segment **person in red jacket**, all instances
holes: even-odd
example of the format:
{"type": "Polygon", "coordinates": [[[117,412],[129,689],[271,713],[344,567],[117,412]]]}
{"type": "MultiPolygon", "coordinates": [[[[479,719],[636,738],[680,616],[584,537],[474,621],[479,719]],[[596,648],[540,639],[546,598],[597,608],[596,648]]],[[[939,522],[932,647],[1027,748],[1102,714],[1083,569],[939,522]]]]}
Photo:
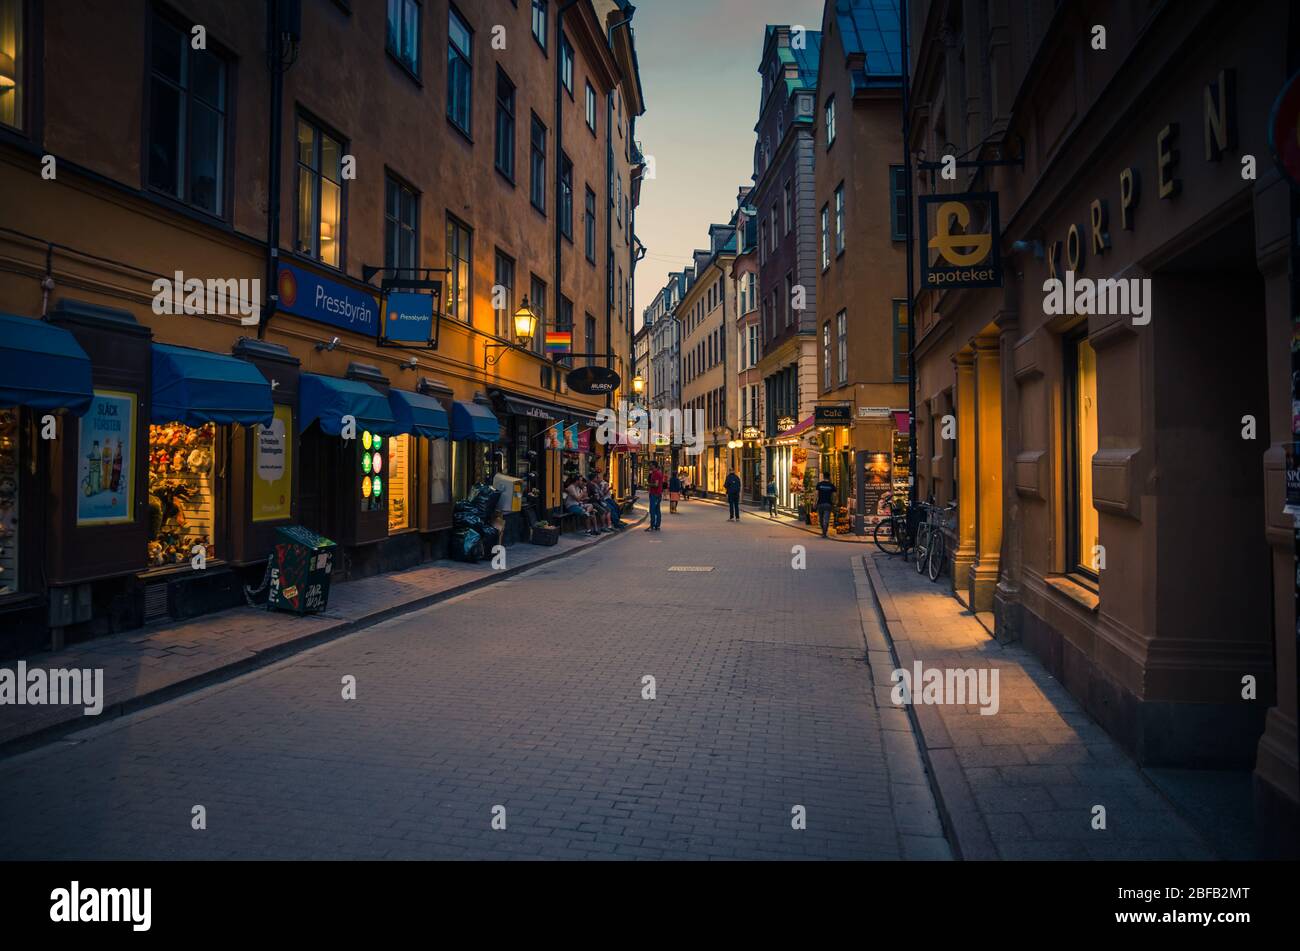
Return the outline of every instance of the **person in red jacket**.
{"type": "Polygon", "coordinates": [[[646,531],[661,531],[661,507],[662,497],[666,482],[666,478],[660,467],[659,463],[656,461],[651,463],[651,469],[648,479],[649,512],[650,524],[646,531]]]}

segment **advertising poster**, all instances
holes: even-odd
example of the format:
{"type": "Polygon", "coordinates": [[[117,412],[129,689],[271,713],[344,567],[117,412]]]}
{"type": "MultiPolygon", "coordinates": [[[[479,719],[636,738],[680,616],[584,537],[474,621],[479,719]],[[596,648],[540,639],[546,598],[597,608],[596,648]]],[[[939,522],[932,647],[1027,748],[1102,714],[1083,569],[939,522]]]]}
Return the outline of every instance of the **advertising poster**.
{"type": "Polygon", "coordinates": [[[88,413],[79,420],[77,517],[77,525],[99,525],[128,523],[134,520],[133,498],[136,397],[133,393],[96,389],[88,413]]]}
{"type": "Polygon", "coordinates": [[[792,494],[797,494],[803,490],[805,474],[808,461],[808,450],[801,446],[797,446],[792,449],[791,459],[789,489],[792,494]]]}
{"type": "Polygon", "coordinates": [[[289,405],[277,404],[274,410],[274,418],[269,426],[254,426],[253,522],[283,520],[291,517],[292,470],[292,442],[289,435],[293,432],[293,410],[289,405]]]}
{"type": "Polygon", "coordinates": [[[859,451],[857,455],[858,479],[858,490],[857,495],[866,527],[873,526],[889,514],[889,502],[891,498],[890,453],[882,451],[859,451]]]}

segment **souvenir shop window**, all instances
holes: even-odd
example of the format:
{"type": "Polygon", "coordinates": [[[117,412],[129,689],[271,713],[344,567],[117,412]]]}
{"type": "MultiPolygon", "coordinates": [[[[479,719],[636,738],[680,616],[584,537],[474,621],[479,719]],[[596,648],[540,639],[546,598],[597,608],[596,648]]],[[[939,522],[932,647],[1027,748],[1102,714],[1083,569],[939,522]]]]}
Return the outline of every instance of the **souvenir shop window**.
{"type": "Polygon", "coordinates": [[[0,597],[17,593],[19,589],[18,536],[20,448],[19,412],[17,407],[0,407],[0,597]]]}
{"type": "MultiPolygon", "coordinates": [[[[149,432],[149,492],[150,538],[147,551],[147,564],[152,568],[189,565],[195,545],[203,545],[209,562],[220,554],[215,550],[215,522],[214,479],[217,426],[211,422],[197,428],[174,422],[167,424],[151,424],[149,432]]],[[[100,486],[114,484],[122,477],[121,441],[114,445],[110,439],[100,451],[97,474],[93,450],[89,463],[92,482],[98,474],[100,486]]]]}
{"type": "Polygon", "coordinates": [[[386,437],[367,431],[363,431],[359,454],[360,484],[360,511],[365,512],[375,512],[384,508],[390,480],[390,470],[388,464],[390,456],[390,447],[393,437],[386,437]]]}

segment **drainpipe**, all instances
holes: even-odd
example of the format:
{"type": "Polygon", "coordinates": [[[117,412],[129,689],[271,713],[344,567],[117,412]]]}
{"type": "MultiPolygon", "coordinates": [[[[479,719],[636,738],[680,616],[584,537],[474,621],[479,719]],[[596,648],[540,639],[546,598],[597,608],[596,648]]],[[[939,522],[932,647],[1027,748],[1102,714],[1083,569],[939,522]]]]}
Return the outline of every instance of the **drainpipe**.
{"type": "MultiPolygon", "coordinates": [[[[556,194],[555,223],[554,320],[558,330],[561,316],[561,301],[563,242],[561,206],[563,193],[562,160],[564,145],[562,99],[564,94],[563,69],[564,18],[567,11],[581,0],[567,0],[557,10],[556,38],[555,111],[556,152],[555,156],[556,194]]],[[[574,200],[572,186],[570,192],[570,205],[572,210],[574,200]]],[[[558,373],[560,364],[555,361],[555,367],[558,373]]],[[[572,324],[568,329],[573,332],[572,324]]]]}
{"type": "Polygon", "coordinates": [[[266,307],[258,324],[257,337],[264,340],[267,326],[278,310],[278,259],[281,225],[281,163],[283,128],[283,76],[297,56],[297,47],[301,34],[301,0],[267,0],[267,64],[270,77],[270,100],[268,122],[268,138],[269,142],[266,280],[266,307]],[[291,56],[286,64],[283,49],[286,37],[291,45],[291,56]]]}
{"type": "Polygon", "coordinates": [[[906,271],[909,423],[909,512],[915,512],[919,485],[917,481],[916,398],[917,387],[915,353],[915,291],[913,271],[914,244],[912,174],[910,151],[910,131],[909,20],[910,14],[908,0],[902,0],[900,10],[902,63],[903,162],[905,180],[906,224],[906,271]]]}

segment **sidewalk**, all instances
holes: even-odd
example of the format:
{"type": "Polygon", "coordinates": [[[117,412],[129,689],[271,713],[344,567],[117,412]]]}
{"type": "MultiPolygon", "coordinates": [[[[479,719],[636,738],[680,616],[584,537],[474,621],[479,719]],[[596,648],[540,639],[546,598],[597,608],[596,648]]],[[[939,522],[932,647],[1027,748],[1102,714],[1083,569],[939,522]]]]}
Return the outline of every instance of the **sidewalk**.
{"type": "MultiPolygon", "coordinates": [[[[263,666],[319,644],[388,619],[467,592],[617,537],[613,535],[590,537],[578,533],[562,536],[554,548],[518,543],[506,549],[506,568],[494,571],[489,560],[473,564],[442,560],[408,569],[339,584],[332,589],[327,613],[302,617],[258,608],[240,607],[178,623],[153,626],[78,643],[60,651],[24,658],[30,669],[90,668],[103,670],[103,710],[97,717],[85,717],[82,706],[0,704],[0,755],[7,755],[116,716],[124,715],[263,666]]],[[[640,503],[624,516],[630,531],[647,516],[640,503]]],[[[0,665],[15,670],[17,660],[0,665]]]]}
{"type": "MultiPolygon", "coordinates": [[[[763,504],[742,500],[741,513],[765,521],[800,530],[821,537],[820,527],[815,523],[810,526],[798,518],[780,514],[770,518],[763,504]]],[[[870,535],[858,536],[851,533],[839,535],[832,532],[826,536],[828,540],[860,544],[869,544],[874,541],[870,535]]],[[[710,498],[693,497],[689,500],[678,504],[682,506],[702,502],[722,507],[726,506],[726,501],[710,498]]]]}
{"type": "MultiPolygon", "coordinates": [[[[1218,857],[1208,843],[1187,823],[1126,754],[1024,647],[998,644],[968,610],[940,585],[933,584],[900,558],[872,552],[862,558],[896,668],[911,672],[918,659],[926,670],[996,668],[999,673],[999,712],[983,716],[978,705],[914,704],[907,708],[917,727],[934,783],[937,800],[955,851],[964,859],[1212,859],[1218,857]],[[1106,829],[1093,829],[1094,806],[1104,806],[1106,829]]],[[[879,705],[892,706],[892,682],[873,665],[879,705]]]]}

